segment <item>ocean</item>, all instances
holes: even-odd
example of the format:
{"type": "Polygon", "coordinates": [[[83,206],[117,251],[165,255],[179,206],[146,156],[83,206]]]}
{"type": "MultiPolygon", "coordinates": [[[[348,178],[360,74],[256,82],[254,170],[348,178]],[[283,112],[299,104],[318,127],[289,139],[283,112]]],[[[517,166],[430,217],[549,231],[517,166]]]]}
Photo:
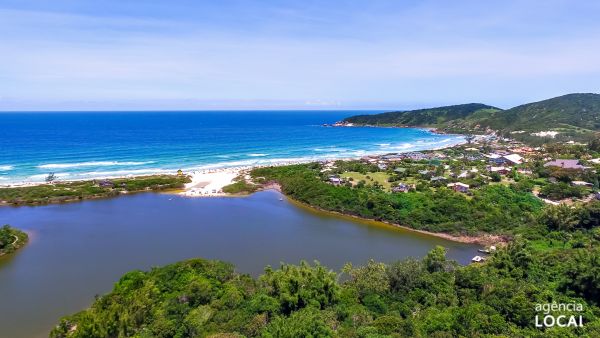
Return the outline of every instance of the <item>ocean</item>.
{"type": "Polygon", "coordinates": [[[424,129],[410,128],[376,128],[364,127],[340,128],[324,127],[323,123],[332,123],[352,115],[374,113],[378,111],[202,111],[198,112],[88,112],[0,113],[0,185],[28,182],[43,182],[48,173],[53,173],[60,179],[71,180],[174,172],[181,168],[184,172],[204,169],[260,165],[334,158],[360,157],[364,155],[430,149],[456,144],[463,140],[462,136],[434,134],[424,129]]]}

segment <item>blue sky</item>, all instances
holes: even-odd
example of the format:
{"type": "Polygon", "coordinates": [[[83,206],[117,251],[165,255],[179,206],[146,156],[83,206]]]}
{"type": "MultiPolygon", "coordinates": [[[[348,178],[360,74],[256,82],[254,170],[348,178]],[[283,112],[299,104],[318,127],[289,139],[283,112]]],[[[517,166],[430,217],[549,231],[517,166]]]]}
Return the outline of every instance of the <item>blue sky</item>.
{"type": "Polygon", "coordinates": [[[480,102],[505,107],[573,92],[600,92],[600,1],[533,1],[387,1],[381,0],[359,1],[206,1],[56,0],[50,1],[0,0],[0,110],[123,109],[402,109],[469,102],[480,102]]]}

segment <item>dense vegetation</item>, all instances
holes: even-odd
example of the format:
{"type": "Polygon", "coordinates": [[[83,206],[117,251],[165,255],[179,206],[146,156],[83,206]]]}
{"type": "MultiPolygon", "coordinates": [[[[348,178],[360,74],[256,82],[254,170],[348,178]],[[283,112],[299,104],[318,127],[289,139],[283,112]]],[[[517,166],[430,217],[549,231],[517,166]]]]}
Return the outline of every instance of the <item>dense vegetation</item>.
{"type": "Polygon", "coordinates": [[[343,121],[357,124],[378,125],[424,126],[435,127],[450,132],[481,132],[489,128],[523,141],[530,143],[570,140],[586,141],[595,138],[599,138],[600,124],[600,94],[570,94],[541,101],[522,105],[506,110],[502,110],[481,104],[469,104],[400,112],[392,112],[380,114],[355,116],[347,118],[343,121]],[[560,133],[554,138],[533,136],[533,132],[556,131],[560,133]]]}
{"type": "Polygon", "coordinates": [[[0,228],[0,256],[11,253],[15,251],[23,246],[27,243],[28,237],[26,233],[15,228],[13,228],[8,225],[5,225],[0,228]]]}
{"type": "Polygon", "coordinates": [[[521,105],[496,114],[482,122],[494,129],[503,130],[521,130],[532,131],[547,130],[559,128],[594,130],[600,130],[600,94],[570,94],[545,100],[538,102],[521,105]]]}
{"type": "Polygon", "coordinates": [[[230,184],[223,187],[222,190],[224,193],[231,194],[248,194],[257,191],[258,187],[254,185],[250,184],[245,180],[239,177],[234,180],[234,182],[230,184]]]}
{"type": "MultiPolygon", "coordinates": [[[[125,274],[109,294],[99,297],[89,309],[63,319],[51,333],[52,337],[234,337],[252,336],[273,337],[534,337],[600,337],[600,265],[600,248],[594,247],[538,252],[525,241],[518,240],[491,256],[486,264],[461,267],[445,258],[445,250],[439,246],[421,260],[408,259],[390,264],[372,262],[362,267],[346,266],[341,274],[337,274],[318,264],[283,265],[277,270],[269,268],[257,279],[235,273],[233,266],[227,263],[195,259],[153,269],[149,272],[135,271],[125,274]],[[536,304],[553,303],[581,303],[584,311],[570,314],[582,315],[584,327],[538,329],[535,325],[536,304]]],[[[592,241],[597,245],[599,236],[592,241]]]]}
{"type": "Polygon", "coordinates": [[[417,126],[440,126],[452,121],[469,118],[474,115],[482,115],[486,116],[499,109],[494,107],[478,103],[465,104],[415,110],[408,111],[390,112],[373,115],[363,115],[355,116],[344,119],[345,122],[358,124],[379,125],[394,125],[417,126]]]}
{"type": "Polygon", "coordinates": [[[380,189],[367,186],[359,188],[353,188],[346,186],[334,186],[325,182],[319,175],[319,164],[310,164],[279,167],[260,168],[252,170],[252,175],[266,181],[278,181],[285,194],[299,201],[321,209],[404,225],[415,229],[456,234],[465,234],[474,235],[484,232],[488,233],[509,234],[521,227],[526,228],[531,227],[542,207],[542,202],[529,193],[518,188],[501,185],[486,186],[473,192],[473,196],[469,196],[444,188],[433,190],[414,191],[403,194],[390,194],[380,189]]]}
{"type": "Polygon", "coordinates": [[[86,199],[108,197],[116,196],[123,193],[127,193],[145,191],[155,191],[177,189],[182,188],[185,183],[189,182],[189,177],[185,176],[163,175],[157,175],[155,176],[148,176],[97,181],[77,181],[11,188],[0,188],[0,204],[27,205],[67,202],[86,199]]]}

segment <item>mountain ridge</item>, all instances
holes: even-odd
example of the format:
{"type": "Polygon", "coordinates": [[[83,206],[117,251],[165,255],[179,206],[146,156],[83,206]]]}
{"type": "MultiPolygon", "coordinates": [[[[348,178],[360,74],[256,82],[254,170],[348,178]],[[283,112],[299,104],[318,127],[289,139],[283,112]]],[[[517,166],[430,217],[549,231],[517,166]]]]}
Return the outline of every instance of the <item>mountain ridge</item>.
{"type": "Polygon", "coordinates": [[[342,121],[346,124],[384,126],[432,127],[444,132],[463,133],[473,133],[495,131],[521,140],[549,139],[537,134],[549,131],[556,131],[556,137],[552,137],[557,141],[576,140],[587,140],[598,136],[600,129],[600,94],[592,93],[572,93],[544,100],[524,104],[505,110],[489,105],[478,103],[472,103],[404,111],[397,111],[371,115],[360,115],[348,117],[342,121]]]}

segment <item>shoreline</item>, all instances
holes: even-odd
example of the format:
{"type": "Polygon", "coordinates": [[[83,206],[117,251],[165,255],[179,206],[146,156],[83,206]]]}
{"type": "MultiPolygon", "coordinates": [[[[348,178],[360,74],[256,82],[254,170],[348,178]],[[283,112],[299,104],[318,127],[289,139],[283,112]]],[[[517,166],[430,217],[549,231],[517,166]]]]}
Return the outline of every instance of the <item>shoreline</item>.
{"type": "MultiPolygon", "coordinates": [[[[222,192],[223,187],[234,183],[236,178],[243,175],[249,178],[248,172],[256,168],[302,164],[317,161],[356,160],[362,157],[333,158],[311,159],[274,163],[266,165],[254,165],[197,170],[187,174],[191,179],[191,183],[186,183],[183,189],[162,191],[162,193],[171,194],[192,198],[223,197],[244,197],[252,194],[232,194],[222,192]]],[[[383,221],[327,210],[312,206],[296,200],[284,194],[278,184],[272,182],[260,187],[258,191],[275,190],[281,193],[292,203],[299,207],[313,211],[364,222],[368,222],[375,225],[388,227],[435,237],[459,243],[474,244],[485,246],[506,244],[509,240],[498,235],[487,234],[478,236],[454,235],[447,233],[438,233],[425,230],[415,229],[404,225],[383,221]]],[[[418,151],[432,151],[451,148],[466,144],[466,139],[456,143],[425,149],[418,151]]],[[[53,183],[30,183],[7,186],[0,184],[0,189],[12,187],[13,188],[44,185],[48,185],[53,183]]],[[[390,153],[396,153],[411,152],[407,150],[402,152],[383,152],[366,153],[362,156],[379,155],[390,153]]],[[[113,178],[130,178],[142,177],[147,175],[127,175],[113,178]]],[[[86,181],[90,179],[60,181],[54,183],[64,183],[86,181]]],[[[435,130],[428,129],[429,132],[435,133],[435,130]]],[[[98,198],[107,198],[105,195],[98,198]]],[[[119,197],[120,195],[107,197],[119,197]]],[[[112,179],[113,177],[106,177],[112,179]]]]}
{"type": "MultiPolygon", "coordinates": [[[[212,167],[215,164],[204,164],[197,167],[179,168],[194,179],[194,176],[220,172],[239,172],[256,168],[302,164],[319,161],[356,160],[366,156],[371,156],[402,153],[417,151],[432,151],[450,148],[464,144],[467,142],[463,134],[443,134],[456,137],[461,139],[449,144],[440,144],[436,146],[428,147],[421,149],[416,145],[408,149],[397,150],[389,149],[366,151],[360,155],[354,154],[339,157],[331,156],[309,156],[292,160],[288,159],[281,159],[281,161],[262,164],[258,163],[254,164],[226,166],[212,167]]],[[[160,175],[175,175],[179,169],[173,169],[155,168],[143,173],[136,173],[85,177],[60,179],[60,173],[57,173],[59,179],[51,183],[40,181],[28,181],[24,179],[17,181],[8,181],[6,176],[0,181],[0,189],[7,188],[16,188],[46,185],[56,183],[66,183],[108,179],[128,179],[147,176],[160,175]]],[[[433,135],[440,134],[434,128],[420,127],[399,127],[402,128],[417,129],[429,132],[433,135]]],[[[202,195],[209,196],[221,196],[224,194],[212,193],[213,189],[219,190],[223,186],[217,184],[209,188],[210,192],[202,195]]],[[[199,186],[196,192],[193,196],[198,196],[198,193],[203,194],[200,190],[204,188],[199,186]]],[[[211,181],[215,179],[220,180],[221,178],[218,174],[215,178],[211,177],[211,181]]],[[[196,180],[195,185],[202,183],[202,181],[196,180]]],[[[390,128],[386,127],[371,126],[374,128],[390,128]]],[[[208,185],[212,182],[204,182],[208,185]]],[[[233,183],[232,179],[228,184],[233,183]]]]}
{"type": "Polygon", "coordinates": [[[439,238],[454,242],[468,244],[474,244],[484,246],[496,245],[497,246],[502,246],[510,241],[499,235],[494,235],[488,234],[477,236],[473,236],[463,235],[457,236],[441,232],[433,232],[425,230],[416,229],[400,224],[377,220],[354,215],[346,214],[340,212],[322,209],[302,202],[294,199],[284,194],[281,190],[278,184],[271,184],[268,188],[261,190],[275,190],[283,194],[290,202],[298,207],[312,211],[344,218],[370,223],[369,225],[378,226],[382,226],[420,234],[439,238]]]}
{"type": "Polygon", "coordinates": [[[315,158],[303,160],[282,162],[265,165],[260,165],[246,166],[223,168],[207,169],[190,173],[192,183],[186,184],[185,190],[179,194],[188,197],[214,197],[235,196],[235,194],[224,193],[221,188],[236,182],[233,180],[241,175],[246,175],[250,170],[258,168],[303,164],[320,161],[345,161],[358,160],[365,156],[376,156],[388,154],[397,154],[415,151],[433,151],[447,149],[466,144],[468,142],[464,139],[459,142],[448,145],[443,145],[421,150],[414,150],[366,153],[358,157],[351,157],[329,158],[325,157],[318,159],[315,158]]]}
{"type": "Polygon", "coordinates": [[[262,186],[255,192],[244,194],[225,194],[225,197],[246,197],[258,192],[272,190],[281,194],[291,203],[298,207],[311,212],[348,219],[355,221],[359,221],[367,223],[372,226],[382,226],[388,228],[399,229],[404,231],[416,233],[427,236],[432,236],[454,242],[466,244],[474,244],[486,247],[492,245],[503,246],[511,241],[500,235],[485,234],[477,236],[462,235],[458,236],[447,233],[439,232],[433,232],[425,230],[415,229],[405,225],[367,218],[359,216],[323,209],[297,200],[285,194],[278,183],[274,182],[270,182],[262,186]]]}

